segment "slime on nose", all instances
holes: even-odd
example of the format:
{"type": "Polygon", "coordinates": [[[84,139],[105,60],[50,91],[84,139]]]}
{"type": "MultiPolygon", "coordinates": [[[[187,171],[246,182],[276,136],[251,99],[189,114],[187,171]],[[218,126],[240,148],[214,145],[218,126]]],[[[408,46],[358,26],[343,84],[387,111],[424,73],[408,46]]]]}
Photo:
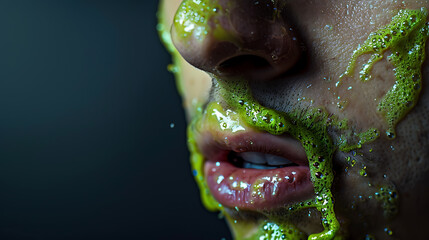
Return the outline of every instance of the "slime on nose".
{"type": "Polygon", "coordinates": [[[230,1],[224,0],[211,1],[207,0],[184,0],[180,6],[175,16],[171,33],[173,42],[179,52],[187,62],[198,68],[225,78],[234,78],[238,76],[256,80],[268,80],[288,71],[297,63],[301,56],[301,47],[293,31],[281,14],[282,5],[284,1],[261,0],[256,2],[245,0],[230,1]]]}
{"type": "Polygon", "coordinates": [[[218,22],[214,22],[214,26],[210,27],[209,24],[209,20],[218,13],[221,7],[214,1],[201,0],[197,1],[190,0],[186,0],[181,3],[175,16],[174,21],[174,26],[177,37],[181,40],[185,41],[185,44],[190,44],[189,39],[192,37],[199,41],[203,41],[206,36],[210,30],[219,31],[223,29],[218,27],[218,22]]]}

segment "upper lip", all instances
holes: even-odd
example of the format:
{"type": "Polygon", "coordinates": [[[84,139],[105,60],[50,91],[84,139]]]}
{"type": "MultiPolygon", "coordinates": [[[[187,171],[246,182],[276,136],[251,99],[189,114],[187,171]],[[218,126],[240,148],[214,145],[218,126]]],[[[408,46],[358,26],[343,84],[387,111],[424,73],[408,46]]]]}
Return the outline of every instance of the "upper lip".
{"type": "Polygon", "coordinates": [[[247,128],[248,129],[235,133],[227,133],[211,129],[201,132],[197,139],[198,146],[205,158],[205,179],[210,190],[217,201],[227,207],[237,207],[241,209],[254,211],[263,210],[274,209],[311,198],[314,193],[313,187],[310,177],[310,171],[308,167],[308,162],[305,151],[300,142],[288,135],[277,136],[247,128]],[[238,152],[260,152],[280,156],[286,158],[299,166],[279,168],[270,170],[245,169],[235,167],[228,162],[227,156],[231,151],[238,152]],[[262,194],[259,192],[256,196],[254,192],[257,184],[264,189],[262,194]],[[234,185],[241,184],[241,189],[234,189],[234,185]],[[222,179],[218,178],[222,175],[222,179]]]}
{"type": "Polygon", "coordinates": [[[233,151],[238,153],[243,152],[260,152],[280,156],[289,160],[300,166],[308,166],[308,163],[305,151],[300,142],[287,135],[283,135],[282,137],[270,135],[269,133],[247,130],[242,132],[228,135],[217,132],[215,134],[208,132],[201,135],[198,142],[201,151],[207,160],[211,160],[212,161],[218,158],[222,153],[233,151]]]}

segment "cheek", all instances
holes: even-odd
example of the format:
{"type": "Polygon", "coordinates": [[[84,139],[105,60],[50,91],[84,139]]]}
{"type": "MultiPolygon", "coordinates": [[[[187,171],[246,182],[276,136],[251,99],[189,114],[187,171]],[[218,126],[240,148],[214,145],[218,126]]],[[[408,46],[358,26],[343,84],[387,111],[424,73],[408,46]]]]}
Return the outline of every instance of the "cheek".
{"type": "MultiPolygon", "coordinates": [[[[168,68],[175,74],[176,84],[183,101],[183,106],[186,110],[187,118],[190,120],[195,114],[197,106],[198,107],[206,102],[208,98],[211,85],[211,78],[204,72],[195,68],[188,63],[176,52],[172,53],[173,59],[173,64],[168,68]]],[[[162,13],[163,18],[162,22],[164,22],[166,26],[171,26],[176,12],[182,1],[180,0],[162,0],[159,11],[162,13]]],[[[169,32],[170,27],[168,27],[169,32]]]]}
{"type": "MultiPolygon", "coordinates": [[[[352,125],[362,129],[366,129],[374,127],[380,129],[385,129],[384,120],[380,113],[377,109],[378,105],[385,94],[391,89],[395,82],[395,78],[393,72],[393,67],[386,62],[379,62],[374,67],[371,80],[367,82],[363,82],[356,78],[349,78],[338,84],[338,78],[332,77],[328,74],[314,81],[305,88],[302,95],[313,101],[313,105],[318,106],[324,106],[328,112],[336,115],[343,119],[348,119],[352,125]]],[[[338,76],[342,74],[340,68],[334,75],[338,76]]],[[[363,58],[359,61],[363,62],[368,59],[363,58]]]]}
{"type": "MultiPolygon", "coordinates": [[[[363,54],[358,57],[354,67],[354,75],[347,76],[341,79],[341,84],[337,85],[340,80],[340,76],[345,73],[354,52],[360,44],[364,44],[370,33],[374,32],[378,29],[389,24],[392,18],[397,12],[394,8],[382,15],[351,5],[350,13],[344,14],[344,9],[333,8],[323,9],[319,21],[305,21],[312,16],[302,16],[301,22],[306,22],[303,33],[306,37],[307,43],[311,45],[310,54],[311,59],[315,59],[310,66],[311,70],[306,76],[307,88],[303,90],[303,95],[312,100],[316,106],[324,106],[331,113],[350,120],[358,128],[368,129],[374,127],[384,131],[392,125],[387,126],[387,120],[383,118],[378,110],[380,102],[395,83],[394,68],[392,64],[387,61],[387,57],[391,54],[390,50],[384,52],[384,58],[375,64],[370,73],[371,79],[365,83],[358,78],[361,67],[370,59],[370,54],[363,54]]],[[[384,6],[377,6],[378,10],[384,6]]]]}
{"type": "Polygon", "coordinates": [[[183,101],[183,105],[186,111],[188,119],[192,119],[196,112],[198,107],[207,102],[209,96],[211,85],[211,80],[210,76],[206,73],[192,66],[188,63],[181,57],[178,57],[178,60],[175,61],[177,66],[179,66],[180,72],[176,76],[177,85],[178,89],[182,96],[183,101]]]}
{"type": "MultiPolygon", "coordinates": [[[[409,190],[410,186],[425,184],[427,187],[427,183],[429,168],[429,151],[428,147],[429,143],[429,87],[426,83],[424,89],[417,105],[397,126],[398,138],[393,141],[388,141],[387,147],[385,147],[391,151],[386,151],[385,161],[389,163],[389,169],[391,176],[395,178],[395,182],[406,191],[409,190]],[[393,146],[393,151],[390,146],[393,146]]],[[[428,83],[428,78],[426,74],[425,82],[428,83]]],[[[429,65],[427,65],[426,70],[428,69],[429,65]]]]}

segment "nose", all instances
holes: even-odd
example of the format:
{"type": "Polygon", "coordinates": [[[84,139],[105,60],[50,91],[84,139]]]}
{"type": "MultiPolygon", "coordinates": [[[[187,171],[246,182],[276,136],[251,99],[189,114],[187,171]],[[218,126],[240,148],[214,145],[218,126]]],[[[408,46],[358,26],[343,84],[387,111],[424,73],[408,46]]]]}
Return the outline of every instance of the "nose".
{"type": "Polygon", "coordinates": [[[243,77],[260,80],[271,79],[290,70],[299,60],[301,53],[301,47],[293,30],[289,25],[282,12],[283,5],[285,1],[275,0],[184,0],[176,13],[171,33],[173,42],[179,52],[187,62],[198,68],[221,77],[243,77]]]}

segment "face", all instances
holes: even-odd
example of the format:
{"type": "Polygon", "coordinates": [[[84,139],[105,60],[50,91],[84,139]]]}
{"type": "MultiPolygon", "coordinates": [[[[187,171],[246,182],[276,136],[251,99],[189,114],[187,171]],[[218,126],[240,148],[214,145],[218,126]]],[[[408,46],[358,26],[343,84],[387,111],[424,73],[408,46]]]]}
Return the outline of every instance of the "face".
{"type": "Polygon", "coordinates": [[[429,211],[426,205],[429,199],[427,183],[429,179],[429,96],[428,92],[429,64],[425,59],[428,30],[427,17],[428,1],[366,1],[320,0],[316,1],[268,0],[253,1],[245,0],[169,0],[161,3],[159,32],[173,58],[173,65],[169,68],[175,75],[190,125],[188,131],[193,173],[200,188],[202,201],[209,210],[222,211],[236,239],[330,239],[336,237],[351,239],[423,239],[427,234],[423,231],[429,211]]]}

